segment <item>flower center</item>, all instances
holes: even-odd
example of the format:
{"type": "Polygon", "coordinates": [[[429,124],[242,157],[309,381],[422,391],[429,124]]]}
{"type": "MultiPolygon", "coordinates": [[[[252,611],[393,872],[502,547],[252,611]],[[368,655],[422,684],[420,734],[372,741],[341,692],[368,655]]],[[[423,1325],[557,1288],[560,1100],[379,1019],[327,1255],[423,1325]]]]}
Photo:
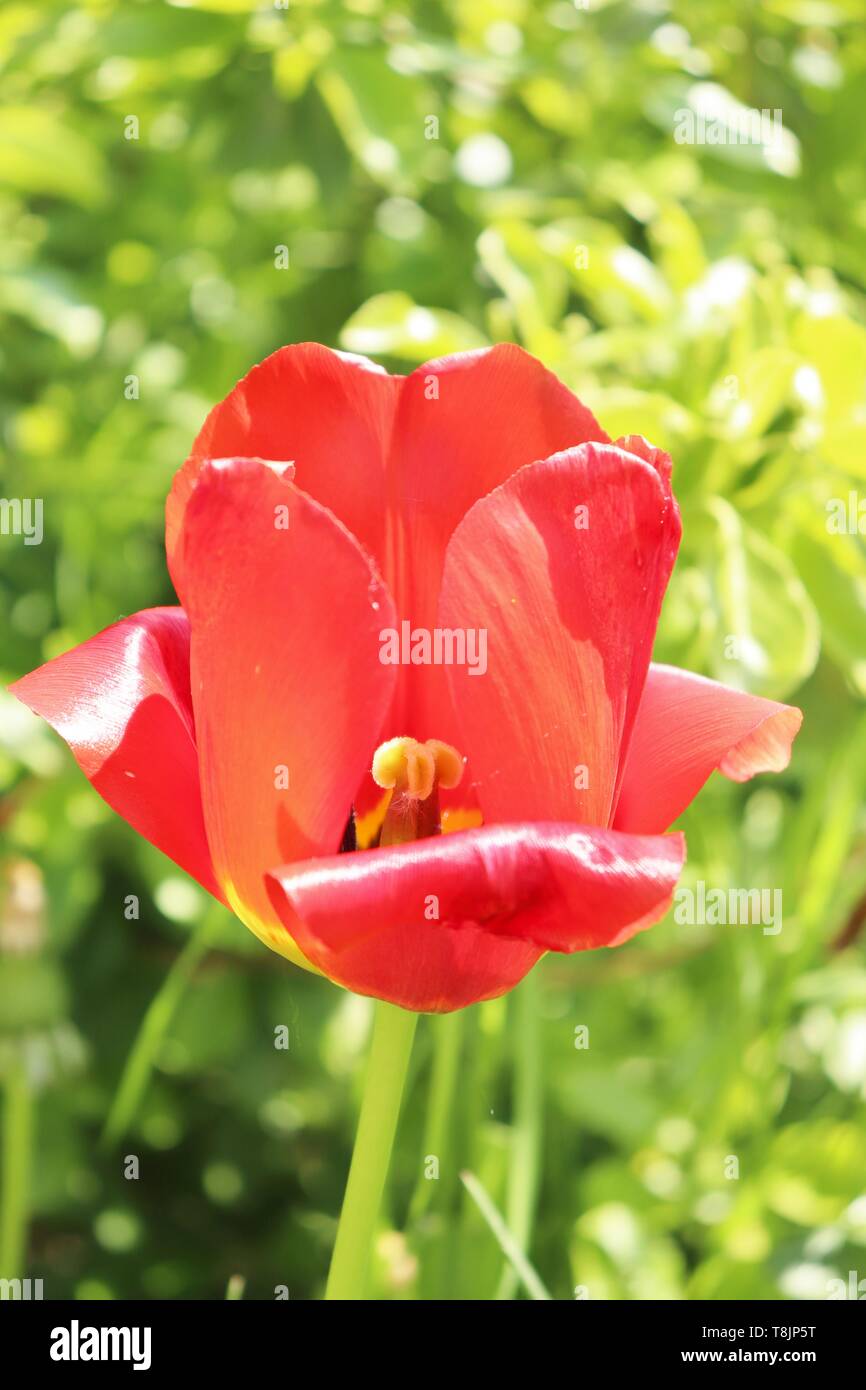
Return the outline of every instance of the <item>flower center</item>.
{"type": "Polygon", "coordinates": [[[380,845],[397,844],[441,834],[438,788],[452,789],[460,783],[463,771],[463,757],[452,745],[433,739],[422,743],[410,737],[396,737],[380,745],[373,756],[372,775],[377,785],[392,792],[379,840],[380,845]]]}

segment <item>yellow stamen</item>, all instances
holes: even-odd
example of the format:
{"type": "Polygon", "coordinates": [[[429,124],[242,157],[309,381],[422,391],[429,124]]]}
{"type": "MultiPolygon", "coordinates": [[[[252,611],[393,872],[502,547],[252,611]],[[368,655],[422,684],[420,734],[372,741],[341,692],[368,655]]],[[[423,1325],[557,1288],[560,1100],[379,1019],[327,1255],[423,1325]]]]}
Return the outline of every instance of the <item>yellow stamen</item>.
{"type": "Polygon", "coordinates": [[[372,775],[375,782],[384,789],[393,789],[421,800],[426,800],[432,793],[436,769],[433,753],[428,747],[409,737],[397,737],[381,745],[373,756],[372,775]]]}
{"type": "Polygon", "coordinates": [[[426,747],[432,755],[435,767],[435,777],[438,785],[449,791],[458,786],[462,778],[464,766],[464,760],[458,751],[452,746],[439,740],[427,740],[426,747]]]}
{"type": "Polygon", "coordinates": [[[375,782],[392,793],[382,828],[380,844],[385,845],[412,841],[441,833],[439,814],[438,787],[453,789],[460,782],[463,771],[463,758],[455,748],[439,740],[429,740],[425,743],[404,736],[389,740],[377,749],[372,761],[372,775],[375,782]]]}

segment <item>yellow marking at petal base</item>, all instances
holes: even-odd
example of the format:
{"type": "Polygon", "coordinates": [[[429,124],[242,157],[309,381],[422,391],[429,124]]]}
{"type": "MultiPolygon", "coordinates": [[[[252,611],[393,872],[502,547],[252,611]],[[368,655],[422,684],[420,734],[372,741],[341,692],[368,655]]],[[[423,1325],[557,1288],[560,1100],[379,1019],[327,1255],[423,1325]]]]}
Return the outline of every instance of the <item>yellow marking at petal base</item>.
{"type": "Polygon", "coordinates": [[[304,969],[319,975],[324,973],[304,956],[286,928],[280,922],[270,923],[261,918],[244,904],[233,884],[226,879],[222,884],[223,892],[232,911],[247,928],[270,949],[304,969]]]}
{"type": "Polygon", "coordinates": [[[480,828],[483,824],[483,817],[479,808],[471,808],[455,807],[443,809],[441,816],[441,825],[442,833],[446,834],[469,829],[480,828]]]}
{"type": "Polygon", "coordinates": [[[355,815],[355,826],[356,844],[358,849],[366,849],[377,839],[386,815],[391,798],[391,791],[387,789],[373,808],[361,816],[355,815]]]}

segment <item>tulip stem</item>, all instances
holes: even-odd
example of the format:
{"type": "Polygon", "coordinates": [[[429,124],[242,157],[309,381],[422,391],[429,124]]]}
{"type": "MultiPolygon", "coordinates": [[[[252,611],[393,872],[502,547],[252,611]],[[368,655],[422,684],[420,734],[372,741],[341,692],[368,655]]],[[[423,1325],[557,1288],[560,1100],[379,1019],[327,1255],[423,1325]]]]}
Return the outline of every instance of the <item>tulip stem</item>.
{"type": "Polygon", "coordinates": [[[325,1294],[326,1300],[359,1300],[364,1298],[372,1244],[375,1234],[418,1015],[378,1000],[375,1009],[373,1033],[355,1142],[325,1294]]]}
{"type": "Polygon", "coordinates": [[[444,1176],[444,1182],[432,1182],[422,1171],[410,1207],[410,1220],[415,1221],[425,1213],[435,1194],[440,1210],[446,1210],[456,1181],[456,1167],[452,1157],[455,1091],[458,1086],[465,1031],[466,1010],[458,1010],[432,1019],[434,1050],[424,1134],[424,1154],[437,1157],[444,1176]]]}
{"type": "Polygon", "coordinates": [[[24,1274],[26,1253],[33,1121],[33,1100],[24,1065],[13,1065],[4,1080],[4,1099],[2,1146],[2,1191],[0,1195],[0,1279],[21,1279],[24,1274]]]}

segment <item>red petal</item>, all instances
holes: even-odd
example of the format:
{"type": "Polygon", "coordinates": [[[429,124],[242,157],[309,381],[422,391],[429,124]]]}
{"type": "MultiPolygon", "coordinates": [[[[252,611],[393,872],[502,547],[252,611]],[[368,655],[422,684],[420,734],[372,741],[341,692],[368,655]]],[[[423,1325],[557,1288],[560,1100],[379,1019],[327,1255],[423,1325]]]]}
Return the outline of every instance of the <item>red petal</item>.
{"type": "Polygon", "coordinates": [[[792,744],[802,722],[801,710],[739,691],[683,670],[661,665],[651,666],[636,721],[615,820],[618,829],[654,834],[665,830],[690,803],[715,768],[736,781],[744,781],[761,772],[784,770],[790,760],[792,744]]]}
{"type": "Polygon", "coordinates": [[[664,451],[653,445],[643,435],[629,435],[615,440],[616,446],[625,452],[642,459],[655,468],[669,492],[671,483],[672,463],[670,456],[664,451]]]}
{"type": "Polygon", "coordinates": [[[683,836],[637,837],[560,823],[486,828],[279,869],[268,875],[271,897],[285,925],[312,961],[333,979],[360,993],[372,994],[416,1011],[445,1011],[505,992],[531,968],[542,950],[575,951],[620,943],[658,919],[668,908],[684,857],[683,836]]]}
{"type": "MultiPolygon", "coordinates": [[[[416,627],[434,628],[446,548],[453,532],[469,508],[523,466],[585,441],[609,441],[591,412],[537,360],[515,345],[503,344],[490,349],[453,355],[423,364],[404,382],[396,419],[390,469],[389,514],[393,523],[386,572],[400,615],[416,627]]],[[[407,731],[420,738],[437,737],[451,742],[456,730],[451,720],[448,682],[441,667],[405,667],[395,718],[396,732],[407,731]]]]}
{"type": "Polygon", "coordinates": [[[189,685],[189,623],[181,608],[156,608],[128,617],[16,682],[10,689],[21,701],[47,720],[69,745],[80,767],[106,802],[144,836],[200,882],[212,894],[221,897],[213,872],[203,821],[195,735],[189,685]]]}
{"type": "MultiPolygon", "coordinates": [[[[587,440],[609,439],[580,401],[534,358],[510,344],[424,363],[408,378],[390,377],[370,362],[308,343],[283,348],[253,369],[209,416],[174,484],[167,505],[166,543],[171,572],[180,594],[184,586],[177,543],[184,511],[204,459],[237,456],[293,461],[296,485],[334,512],[375,559],[395,598],[400,616],[415,625],[433,627],[446,542],[468,507],[521,466],[587,440]]],[[[450,697],[441,669],[403,667],[400,693],[388,726],[391,731],[449,739],[450,697]]]]}
{"type": "Polygon", "coordinates": [[[679,516],[663,478],[652,465],[611,445],[588,444],[523,469],[469,511],[449,544],[438,619],[442,628],[487,632],[487,673],[474,675],[468,666],[448,668],[455,708],[464,732],[458,745],[470,758],[485,823],[549,819],[604,825],[612,813],[622,752],[628,741],[648,665],[660,607],[680,537],[679,516]]]}
{"type": "Polygon", "coordinates": [[[394,670],[379,662],[379,630],[394,621],[392,601],[357,542],[330,513],[257,460],[227,460],[203,465],[186,511],[181,545],[185,596],[192,630],[191,667],[205,816],[216,872],[235,911],[274,948],[293,955],[287,934],[276,925],[262,877],[269,865],[337,851],[356,788],[376,746],[393,688],[394,670]],[[274,523],[288,519],[287,530],[274,523]]]}
{"type": "Polygon", "coordinates": [[[175,478],[166,508],[166,547],[172,574],[179,592],[183,581],[176,550],[186,506],[204,459],[240,456],[292,462],[298,485],[336,513],[357,538],[377,557],[383,553],[385,460],[401,378],[393,378],[367,359],[335,352],[312,342],[282,348],[255,367],[209,415],[195,442],[189,459],[175,478]]]}

